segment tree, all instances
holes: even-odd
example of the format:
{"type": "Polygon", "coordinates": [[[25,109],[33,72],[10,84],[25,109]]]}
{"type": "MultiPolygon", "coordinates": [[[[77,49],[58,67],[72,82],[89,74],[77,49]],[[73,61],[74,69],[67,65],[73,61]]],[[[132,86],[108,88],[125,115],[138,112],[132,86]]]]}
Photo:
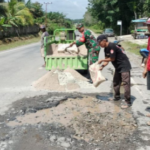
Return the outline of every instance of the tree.
{"type": "Polygon", "coordinates": [[[143,16],[145,16],[150,17],[150,0],[145,0],[143,4],[143,16]]]}
{"type": "Polygon", "coordinates": [[[96,24],[98,21],[94,18],[92,16],[90,12],[88,11],[87,11],[84,16],[84,23],[86,26],[90,26],[96,24]]]}
{"type": "Polygon", "coordinates": [[[42,4],[38,3],[39,2],[31,3],[31,0],[27,0],[29,1],[26,3],[26,6],[30,11],[35,19],[36,19],[43,16],[44,14],[42,7],[42,4]]]}
{"type": "Polygon", "coordinates": [[[20,25],[23,26],[27,25],[31,25],[35,22],[32,21],[34,21],[32,15],[29,10],[25,5],[25,4],[21,2],[17,2],[16,0],[10,0],[10,2],[8,2],[8,8],[7,6],[8,11],[7,16],[7,23],[17,27],[20,25]]]}
{"type": "Polygon", "coordinates": [[[5,19],[6,18],[2,17],[0,19],[0,31],[3,30],[4,27],[11,27],[11,25],[5,24],[5,19]]]}
{"type": "Polygon", "coordinates": [[[7,10],[4,3],[0,3],[0,16],[6,16],[7,10]]]}
{"type": "Polygon", "coordinates": [[[134,8],[135,3],[130,3],[134,1],[134,2],[138,0],[135,0],[101,0],[89,0],[89,4],[88,11],[91,12],[92,16],[97,19],[101,21],[103,24],[104,22],[106,27],[112,27],[118,34],[119,32],[119,27],[117,26],[117,22],[118,20],[122,20],[123,24],[123,31],[124,33],[128,33],[129,32],[129,28],[132,18],[133,20],[135,15],[134,12],[139,8],[135,7],[134,8]]]}

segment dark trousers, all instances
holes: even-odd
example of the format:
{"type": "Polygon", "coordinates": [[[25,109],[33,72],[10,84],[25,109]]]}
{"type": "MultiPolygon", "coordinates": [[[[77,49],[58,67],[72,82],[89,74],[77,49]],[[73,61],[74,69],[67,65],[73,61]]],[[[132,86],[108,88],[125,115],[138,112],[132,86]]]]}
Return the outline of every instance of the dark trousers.
{"type": "Polygon", "coordinates": [[[115,98],[120,98],[120,88],[122,83],[123,83],[124,89],[124,95],[126,102],[131,103],[130,96],[131,92],[130,87],[130,72],[126,72],[120,73],[116,71],[115,72],[115,73],[113,81],[113,85],[115,93],[115,98]]]}
{"type": "Polygon", "coordinates": [[[150,71],[148,71],[147,74],[147,89],[150,90],[150,71]]]}
{"type": "Polygon", "coordinates": [[[145,58],[147,58],[149,53],[147,52],[141,52],[140,50],[140,53],[143,58],[142,59],[142,63],[143,63],[145,58]]]}

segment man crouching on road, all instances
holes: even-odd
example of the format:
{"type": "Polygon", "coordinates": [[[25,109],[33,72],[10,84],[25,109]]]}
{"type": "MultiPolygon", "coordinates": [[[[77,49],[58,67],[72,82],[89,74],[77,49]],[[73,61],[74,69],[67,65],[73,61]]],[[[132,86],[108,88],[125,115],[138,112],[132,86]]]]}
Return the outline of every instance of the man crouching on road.
{"type": "Polygon", "coordinates": [[[42,30],[41,43],[41,55],[44,59],[44,65],[41,67],[45,67],[46,64],[45,61],[44,46],[44,37],[45,37],[49,36],[48,31],[47,33],[45,25],[41,25],[40,28],[41,32],[42,30]]]}
{"type": "Polygon", "coordinates": [[[126,55],[116,44],[108,42],[107,37],[103,35],[100,35],[97,39],[98,42],[100,46],[104,48],[105,55],[105,59],[101,60],[99,60],[99,64],[103,63],[101,67],[101,71],[109,62],[113,62],[112,63],[115,68],[115,73],[113,81],[113,85],[115,93],[114,101],[117,101],[121,99],[120,94],[120,87],[122,82],[125,90],[124,94],[125,100],[122,101],[121,106],[122,109],[125,109],[131,106],[130,89],[130,75],[131,65],[127,56],[126,55]]]}

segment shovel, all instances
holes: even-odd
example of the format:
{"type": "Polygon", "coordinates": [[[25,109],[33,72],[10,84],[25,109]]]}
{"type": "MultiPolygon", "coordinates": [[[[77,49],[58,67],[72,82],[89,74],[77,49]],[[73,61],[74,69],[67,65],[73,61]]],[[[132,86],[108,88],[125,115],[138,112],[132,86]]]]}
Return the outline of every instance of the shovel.
{"type": "Polygon", "coordinates": [[[68,45],[65,49],[65,52],[67,52],[71,54],[74,54],[71,52],[66,50],[71,47],[69,46],[68,45]]]}

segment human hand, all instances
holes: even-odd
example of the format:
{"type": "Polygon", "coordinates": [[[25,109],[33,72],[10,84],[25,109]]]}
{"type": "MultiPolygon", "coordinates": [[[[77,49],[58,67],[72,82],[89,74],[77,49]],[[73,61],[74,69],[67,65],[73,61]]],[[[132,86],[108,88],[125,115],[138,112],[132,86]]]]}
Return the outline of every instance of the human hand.
{"type": "Polygon", "coordinates": [[[98,64],[100,64],[104,61],[102,60],[100,60],[99,59],[98,64]]]}
{"type": "Polygon", "coordinates": [[[102,71],[104,67],[101,66],[100,69],[102,71]]]}
{"type": "Polygon", "coordinates": [[[143,78],[146,78],[147,74],[147,70],[144,70],[143,74],[143,78]]]}
{"type": "Polygon", "coordinates": [[[72,47],[74,44],[75,43],[71,43],[69,47],[72,47]]]}

